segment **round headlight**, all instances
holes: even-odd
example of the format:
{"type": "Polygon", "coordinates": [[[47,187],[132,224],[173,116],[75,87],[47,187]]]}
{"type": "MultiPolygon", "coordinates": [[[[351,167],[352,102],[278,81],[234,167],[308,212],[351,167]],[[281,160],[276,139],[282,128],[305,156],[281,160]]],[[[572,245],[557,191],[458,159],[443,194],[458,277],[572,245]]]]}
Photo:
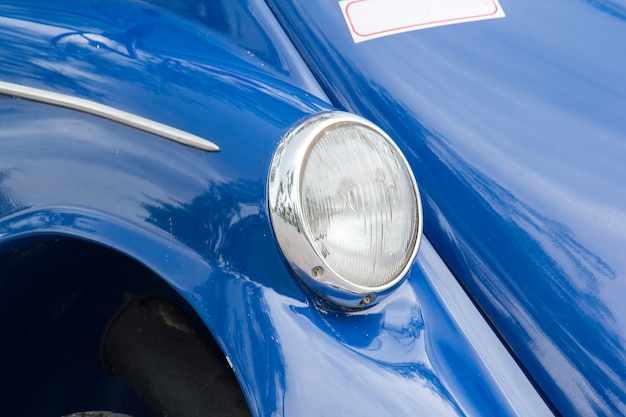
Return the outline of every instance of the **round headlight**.
{"type": "Polygon", "coordinates": [[[377,295],[397,285],[407,273],[417,252],[421,235],[421,208],[418,190],[414,178],[406,160],[392,140],[380,129],[365,119],[346,113],[333,112],[317,115],[301,123],[289,132],[281,142],[272,161],[269,182],[269,200],[272,223],[278,243],[285,257],[298,276],[318,294],[340,305],[348,307],[361,307],[372,303],[377,295]]]}

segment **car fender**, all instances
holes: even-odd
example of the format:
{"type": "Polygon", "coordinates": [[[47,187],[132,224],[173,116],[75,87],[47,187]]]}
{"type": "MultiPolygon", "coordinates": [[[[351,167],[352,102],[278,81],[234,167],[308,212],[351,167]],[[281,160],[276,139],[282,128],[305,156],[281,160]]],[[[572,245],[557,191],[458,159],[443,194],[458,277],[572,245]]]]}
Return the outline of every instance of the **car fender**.
{"type": "Polygon", "coordinates": [[[0,61],[0,81],[98,103],[205,138],[220,147],[218,152],[202,150],[84,111],[8,95],[0,96],[0,247],[5,250],[28,239],[70,237],[94,242],[127,255],[155,272],[187,301],[213,335],[234,369],[253,415],[460,415],[549,415],[545,404],[457,284],[426,238],[408,279],[380,304],[364,311],[347,311],[328,307],[306,291],[293,276],[278,249],[269,220],[266,185],[270,162],[281,137],[294,125],[312,114],[333,109],[309,80],[305,82],[263,67],[246,49],[218,33],[198,32],[198,24],[158,7],[119,3],[105,12],[86,1],[70,11],[61,7],[27,15],[24,7],[5,8],[1,34],[4,53],[0,61]],[[464,311],[473,311],[472,320],[463,322],[464,311]]]}

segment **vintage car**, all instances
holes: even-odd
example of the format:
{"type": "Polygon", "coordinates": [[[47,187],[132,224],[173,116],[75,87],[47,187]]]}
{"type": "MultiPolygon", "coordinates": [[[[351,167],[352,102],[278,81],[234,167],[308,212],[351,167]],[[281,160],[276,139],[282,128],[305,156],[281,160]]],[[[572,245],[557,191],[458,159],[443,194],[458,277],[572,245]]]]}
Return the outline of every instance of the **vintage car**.
{"type": "Polygon", "coordinates": [[[2,0],[0,6],[0,416],[471,416],[626,415],[626,3],[622,0],[523,1],[506,0],[74,0],[70,1],[2,0]]]}

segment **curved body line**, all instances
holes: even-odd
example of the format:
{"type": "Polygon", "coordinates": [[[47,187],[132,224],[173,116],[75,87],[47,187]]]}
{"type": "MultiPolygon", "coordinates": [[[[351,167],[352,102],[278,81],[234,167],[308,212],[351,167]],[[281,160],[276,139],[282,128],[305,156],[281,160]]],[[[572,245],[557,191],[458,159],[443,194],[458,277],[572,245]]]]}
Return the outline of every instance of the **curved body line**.
{"type": "Polygon", "coordinates": [[[54,105],[68,108],[99,116],[123,124],[193,147],[208,151],[218,151],[219,147],[210,141],[170,126],[117,109],[88,100],[40,89],[0,81],[0,94],[8,95],[21,98],[54,105]]]}

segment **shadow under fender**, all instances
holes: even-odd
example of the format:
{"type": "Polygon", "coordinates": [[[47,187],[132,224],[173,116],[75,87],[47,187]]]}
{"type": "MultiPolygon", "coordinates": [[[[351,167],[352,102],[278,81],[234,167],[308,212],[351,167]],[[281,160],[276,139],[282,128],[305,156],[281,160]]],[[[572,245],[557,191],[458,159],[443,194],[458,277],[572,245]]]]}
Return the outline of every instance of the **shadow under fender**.
{"type": "Polygon", "coordinates": [[[121,377],[126,380],[138,397],[154,416],[170,415],[179,417],[216,416],[250,417],[247,405],[236,379],[222,359],[217,357],[194,330],[182,311],[175,303],[164,298],[152,296],[129,296],[113,317],[103,336],[101,350],[103,366],[109,374],[121,377]]]}

